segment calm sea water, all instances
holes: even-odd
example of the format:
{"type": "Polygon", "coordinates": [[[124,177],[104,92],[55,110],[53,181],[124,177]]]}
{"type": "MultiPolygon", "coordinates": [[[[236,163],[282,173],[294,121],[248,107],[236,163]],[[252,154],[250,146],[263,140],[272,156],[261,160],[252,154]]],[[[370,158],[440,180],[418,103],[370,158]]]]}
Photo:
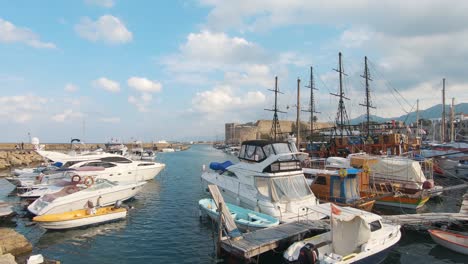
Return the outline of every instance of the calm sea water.
{"type": "MultiPolygon", "coordinates": [[[[25,235],[34,244],[34,253],[40,253],[48,258],[59,260],[66,264],[71,263],[212,263],[214,250],[214,225],[209,221],[199,221],[198,200],[206,196],[202,190],[200,176],[203,164],[208,164],[212,161],[224,161],[233,158],[207,145],[195,145],[187,151],[159,154],[157,160],[166,164],[166,170],[145,186],[142,192],[128,203],[134,207],[126,220],[87,228],[64,231],[47,231],[31,223],[30,219],[21,208],[20,200],[13,196],[3,197],[2,199],[17,203],[16,208],[19,214],[11,223],[2,223],[15,227],[17,231],[25,235]]],[[[468,263],[466,256],[451,252],[433,243],[427,232],[417,231],[403,231],[402,239],[384,263],[468,263]]],[[[430,201],[423,211],[458,211],[457,203],[464,191],[453,191],[441,199],[430,201]]],[[[11,191],[14,187],[4,180],[0,178],[0,196],[11,191]]],[[[259,260],[264,263],[281,262],[277,255],[259,260]]],[[[443,184],[457,184],[452,180],[442,179],[443,184]]],[[[395,209],[392,213],[402,213],[402,209],[395,209]]],[[[379,209],[383,213],[389,213],[389,210],[379,209]]]]}

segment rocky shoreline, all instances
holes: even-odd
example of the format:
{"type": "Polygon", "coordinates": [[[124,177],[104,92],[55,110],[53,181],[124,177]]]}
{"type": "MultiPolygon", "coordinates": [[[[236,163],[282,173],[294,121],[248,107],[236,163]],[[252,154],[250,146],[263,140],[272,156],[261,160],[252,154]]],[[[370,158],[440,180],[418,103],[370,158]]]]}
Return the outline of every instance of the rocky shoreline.
{"type": "Polygon", "coordinates": [[[8,169],[13,167],[24,166],[28,166],[35,163],[42,162],[43,158],[33,150],[2,150],[0,153],[0,170],[8,169]]]}

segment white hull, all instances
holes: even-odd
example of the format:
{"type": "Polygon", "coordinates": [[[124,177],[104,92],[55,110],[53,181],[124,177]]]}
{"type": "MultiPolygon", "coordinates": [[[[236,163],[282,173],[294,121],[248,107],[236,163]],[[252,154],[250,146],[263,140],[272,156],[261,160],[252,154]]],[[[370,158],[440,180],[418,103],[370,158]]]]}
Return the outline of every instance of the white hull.
{"type": "Polygon", "coordinates": [[[464,243],[465,244],[460,244],[444,239],[440,235],[429,232],[430,235],[434,242],[453,251],[466,255],[468,255],[468,239],[465,238],[464,243]]]}
{"type": "Polygon", "coordinates": [[[28,210],[35,215],[54,214],[62,213],[86,208],[89,200],[95,205],[102,206],[113,205],[117,201],[125,201],[135,196],[143,187],[144,183],[137,184],[139,185],[119,186],[112,187],[90,192],[82,191],[62,197],[56,199],[49,203],[43,201],[43,196],[28,206],[28,210]]]}
{"type": "Polygon", "coordinates": [[[39,225],[46,229],[51,229],[56,230],[63,229],[67,229],[84,226],[112,221],[125,218],[127,214],[127,210],[126,211],[120,212],[110,214],[106,214],[97,216],[89,217],[78,219],[64,221],[48,222],[39,222],[39,225]]]}

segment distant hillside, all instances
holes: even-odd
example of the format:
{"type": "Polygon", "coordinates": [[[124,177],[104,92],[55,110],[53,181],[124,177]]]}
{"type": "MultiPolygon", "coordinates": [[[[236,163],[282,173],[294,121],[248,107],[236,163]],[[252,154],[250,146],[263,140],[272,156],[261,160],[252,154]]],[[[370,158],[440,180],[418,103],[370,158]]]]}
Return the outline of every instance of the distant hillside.
{"type": "MultiPolygon", "coordinates": [[[[442,104],[438,104],[427,109],[419,111],[419,119],[426,119],[437,118],[441,117],[442,113],[442,104]]],[[[371,115],[371,120],[379,123],[391,120],[397,120],[404,121],[407,123],[411,123],[416,121],[416,112],[411,112],[411,113],[397,117],[388,118],[384,118],[377,116],[371,115]]],[[[455,112],[457,113],[461,112],[468,113],[468,103],[461,103],[455,106],[455,112]]],[[[350,121],[351,124],[358,124],[365,121],[365,114],[351,120],[350,121]]],[[[449,116],[451,106],[447,104],[446,109],[447,116],[449,116]]]]}

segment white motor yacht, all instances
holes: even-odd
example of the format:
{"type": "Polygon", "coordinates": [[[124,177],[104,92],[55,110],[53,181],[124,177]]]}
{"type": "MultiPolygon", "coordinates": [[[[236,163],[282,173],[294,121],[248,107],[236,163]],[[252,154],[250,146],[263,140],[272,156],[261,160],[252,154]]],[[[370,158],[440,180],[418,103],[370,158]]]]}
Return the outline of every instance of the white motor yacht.
{"type": "Polygon", "coordinates": [[[55,174],[23,177],[12,177],[8,179],[13,184],[27,188],[32,188],[33,185],[43,184],[53,184],[53,180],[60,179],[69,178],[74,175],[78,175],[82,177],[87,176],[94,176],[97,178],[103,178],[111,181],[122,182],[147,181],[152,179],[165,168],[165,164],[155,162],[139,161],[133,161],[121,156],[112,156],[108,157],[104,157],[98,160],[74,161],[70,161],[63,165],[64,168],[55,171],[55,174]]]}
{"type": "Polygon", "coordinates": [[[92,202],[96,206],[104,206],[113,204],[117,201],[125,201],[135,196],[142,188],[146,182],[125,183],[117,183],[102,179],[96,179],[95,182],[87,185],[83,184],[79,184],[66,186],[57,192],[43,195],[28,206],[28,211],[36,215],[54,214],[72,211],[86,208],[88,202],[92,202]]]}
{"type": "Polygon", "coordinates": [[[274,142],[262,140],[243,141],[239,154],[240,162],[234,165],[229,161],[224,163],[210,163],[211,171],[204,171],[201,177],[204,189],[207,190],[207,184],[217,185],[221,191],[226,202],[276,217],[282,222],[289,222],[304,219],[312,220],[320,219],[326,216],[309,209],[318,205],[318,201],[307,184],[299,161],[308,154],[298,152],[294,144],[281,142],[274,142]]]}
{"type": "Polygon", "coordinates": [[[392,224],[382,223],[382,218],[378,215],[349,207],[339,207],[329,204],[322,204],[314,209],[328,215],[332,219],[331,231],[320,234],[292,244],[284,253],[283,256],[287,263],[379,263],[383,261],[391,249],[401,238],[400,226],[392,224]],[[331,205],[335,208],[332,214],[331,205]]]}
{"type": "Polygon", "coordinates": [[[78,163],[71,166],[70,168],[91,167],[102,167],[105,169],[99,172],[93,173],[99,178],[104,178],[113,181],[123,182],[128,181],[146,181],[151,180],[165,168],[165,164],[161,163],[145,161],[135,161],[122,157],[106,157],[98,160],[92,160],[78,163]]]}

